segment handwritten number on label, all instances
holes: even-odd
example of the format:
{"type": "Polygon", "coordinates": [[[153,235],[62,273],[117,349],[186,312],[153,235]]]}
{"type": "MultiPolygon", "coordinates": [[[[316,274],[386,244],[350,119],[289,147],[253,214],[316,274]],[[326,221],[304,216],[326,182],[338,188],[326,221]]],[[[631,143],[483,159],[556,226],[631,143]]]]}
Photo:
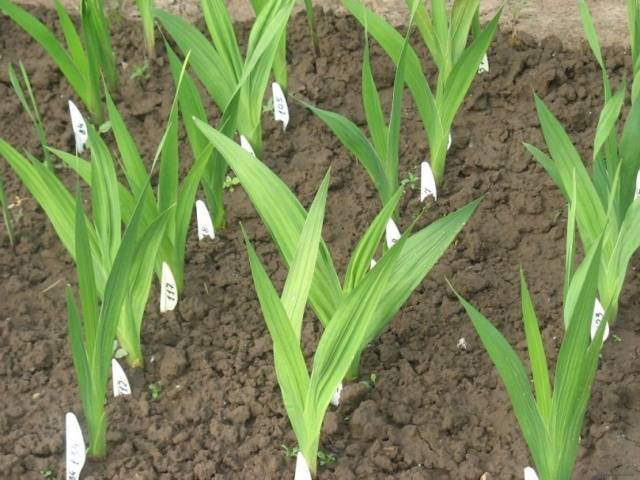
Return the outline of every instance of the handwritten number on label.
{"type": "Polygon", "coordinates": [[[112,379],[113,393],[114,397],[130,395],[131,394],[131,390],[129,382],[124,371],[116,359],[112,359],[112,379]]]}
{"type": "Polygon", "coordinates": [[[88,139],[88,133],[86,123],[81,113],[75,104],[69,99],[68,105],[74,134],[76,151],[79,154],[83,153],[88,139]]]}
{"type": "Polygon", "coordinates": [[[215,233],[210,214],[205,203],[201,200],[197,200],[195,206],[196,204],[196,213],[198,233],[198,240],[200,241],[207,237],[211,239],[215,239],[215,233]]]}
{"type": "Polygon", "coordinates": [[[66,467],[66,480],[79,480],[81,471],[85,463],[86,457],[86,450],[84,440],[80,426],[76,417],[73,413],[67,413],[65,417],[65,433],[66,437],[65,441],[66,467]]]}
{"type": "Polygon", "coordinates": [[[274,116],[275,120],[283,123],[283,131],[285,131],[289,122],[289,112],[287,103],[286,98],[280,86],[277,82],[273,82],[272,85],[273,105],[274,109],[274,116]]]}
{"type": "Polygon", "coordinates": [[[177,288],[175,280],[170,268],[166,262],[163,262],[162,267],[162,281],[161,288],[160,309],[161,313],[174,310],[177,304],[178,299],[177,294],[177,288]]]}
{"type": "Polygon", "coordinates": [[[390,248],[400,239],[401,235],[399,230],[393,219],[389,219],[386,226],[386,243],[388,248],[390,248]]]}
{"type": "MultiPolygon", "coordinates": [[[[590,332],[591,336],[591,340],[593,340],[603,319],[605,315],[605,311],[600,301],[596,297],[594,308],[591,325],[591,330],[590,332]]],[[[606,341],[609,336],[609,326],[608,324],[604,326],[603,342],[606,341]]]]}
{"type": "Polygon", "coordinates": [[[431,196],[437,201],[437,190],[434,176],[431,168],[428,162],[425,161],[421,163],[421,172],[420,195],[420,200],[421,202],[431,196]]]}

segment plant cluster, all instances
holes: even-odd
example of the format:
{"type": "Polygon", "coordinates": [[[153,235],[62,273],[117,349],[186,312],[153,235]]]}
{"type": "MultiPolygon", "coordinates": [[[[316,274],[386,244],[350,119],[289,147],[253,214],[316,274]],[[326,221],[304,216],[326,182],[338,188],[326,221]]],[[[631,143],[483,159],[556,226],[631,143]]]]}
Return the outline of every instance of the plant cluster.
{"type": "MultiPolygon", "coordinates": [[[[411,14],[404,35],[356,0],[343,0],[345,8],[363,25],[362,102],[369,136],[343,115],[300,101],[321,119],[362,165],[374,183],[381,201],[379,211],[357,242],[341,278],[322,233],[331,179],[328,171],[307,211],[286,184],[260,159],[263,154],[262,120],[265,92],[273,75],[274,115],[284,115],[276,94],[288,88],[286,27],[294,6],[294,0],[251,0],[256,16],[243,52],[224,0],[200,0],[209,38],[183,18],[155,8],[151,0],[137,0],[148,58],[156,55],[155,28],[160,27],[176,91],[165,129],[151,162],[145,162],[112,96],[119,84],[108,19],[101,0],[82,0],[79,30],[58,0],[54,1],[64,44],[39,20],[9,0],[0,0],[0,9],[39,42],[55,62],[93,120],[87,123],[76,105],[69,102],[76,147],[73,153],[51,146],[25,67],[9,70],[10,83],[35,128],[42,149],[41,158],[19,151],[0,138],[0,153],[42,208],[77,266],[78,304],[72,288],[67,286],[68,330],[92,458],[107,455],[105,403],[112,359],[125,354],[131,368],[140,368],[144,361],[141,338],[142,322],[155,276],[160,284],[160,312],[173,309],[184,289],[186,245],[195,202],[199,238],[214,237],[214,229],[225,228],[224,190],[242,187],[276,244],[289,273],[279,294],[250,241],[250,235],[242,228],[256,294],[272,341],[275,371],[285,408],[298,444],[296,448],[283,447],[288,456],[297,456],[296,477],[315,477],[318,467],[336,460],[320,450],[322,425],[329,405],[338,403],[343,382],[358,379],[361,353],[380,335],[452,243],[479,205],[478,199],[419,229],[419,217],[412,219],[402,235],[396,227],[405,186],[416,183],[415,175],[399,181],[404,90],[410,89],[426,134],[430,158],[421,165],[421,198],[437,197],[436,186],[443,181],[453,122],[478,72],[488,69],[488,50],[498,26],[500,11],[482,29],[479,19],[480,0],[431,0],[429,9],[418,0],[406,0],[411,14]],[[370,59],[370,35],[397,65],[387,122],[370,59]],[[323,327],[311,360],[305,357],[300,336],[307,305],[323,327]],[[436,78],[429,81],[409,38],[415,25],[436,67],[436,78]],[[70,192],[57,173],[56,161],[76,174],[75,192],[70,192]],[[219,125],[211,127],[201,86],[219,110],[219,125]],[[182,164],[178,133],[182,125],[189,143],[191,162],[182,164]],[[85,212],[82,189],[89,191],[89,213],[85,212]],[[200,185],[209,206],[196,199],[200,185]]],[[[460,300],[505,385],[536,468],[524,471],[545,480],[569,480],[573,471],[580,434],[603,343],[618,312],[618,305],[630,259],[640,245],[640,145],[636,139],[640,126],[640,8],[637,0],[627,0],[632,62],[631,107],[623,125],[620,120],[628,91],[624,81],[614,94],[587,4],[581,0],[579,6],[587,39],[602,70],[605,103],[595,132],[591,176],[559,121],[536,95],[535,103],[548,154],[530,144],[524,145],[559,187],[569,203],[562,318],[565,332],[552,377],[538,322],[525,278],[521,271],[521,304],[533,385],[516,352],[489,320],[459,295],[460,300]],[[574,269],[576,230],[584,252],[584,260],[574,269]]],[[[16,240],[8,204],[0,182],[0,205],[11,245],[16,240]]],[[[311,0],[304,0],[315,53],[321,50],[311,0]]],[[[148,386],[152,399],[162,401],[160,385],[148,386]]],[[[377,378],[373,373],[363,384],[372,389],[377,378]]]]}

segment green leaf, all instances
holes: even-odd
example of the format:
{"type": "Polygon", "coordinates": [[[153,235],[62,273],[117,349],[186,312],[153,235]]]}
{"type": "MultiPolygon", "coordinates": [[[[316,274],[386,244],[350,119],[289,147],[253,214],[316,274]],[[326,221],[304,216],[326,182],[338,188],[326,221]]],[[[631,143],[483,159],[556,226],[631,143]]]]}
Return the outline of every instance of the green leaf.
{"type": "Polygon", "coordinates": [[[594,24],[585,0],[578,0],[579,10],[585,33],[585,36],[600,67],[604,71],[606,70],[597,35],[594,24]]]}
{"type": "Polygon", "coordinates": [[[321,239],[322,226],[329,183],[329,173],[327,173],[320,187],[312,204],[304,224],[282,294],[281,300],[283,306],[298,340],[300,340],[303,316],[312,281],[318,254],[319,243],[321,239]]]}
{"type": "Polygon", "coordinates": [[[111,155],[108,148],[93,127],[89,124],[88,131],[92,162],[91,176],[92,180],[91,187],[92,211],[103,264],[111,265],[121,242],[121,213],[119,199],[117,176],[111,155]]]}
{"type": "Polygon", "coordinates": [[[539,472],[546,471],[548,459],[546,455],[548,434],[530,388],[528,377],[517,355],[500,332],[476,309],[457,293],[459,300],[465,309],[506,388],[524,437],[539,472]]]}
{"type": "Polygon", "coordinates": [[[313,369],[309,382],[309,387],[305,403],[305,417],[308,427],[308,438],[298,438],[303,454],[310,464],[311,470],[315,471],[315,459],[319,437],[326,410],[336,389],[346,374],[353,360],[362,349],[370,321],[381,299],[386,293],[393,266],[405,244],[406,238],[401,238],[387,253],[380,262],[345,299],[339,306],[319,341],[314,358],[313,369]]]}
{"type": "Polygon", "coordinates": [[[371,262],[376,250],[379,245],[389,219],[391,218],[401,198],[403,192],[400,188],[382,209],[374,219],[356,246],[350,260],[345,274],[343,290],[345,295],[352,291],[370,268],[371,262]]]}
{"type": "MultiPolygon", "coordinates": [[[[567,303],[568,292],[573,276],[573,271],[575,240],[575,230],[577,206],[577,189],[575,175],[574,175],[569,206],[567,222],[566,244],[565,275],[563,293],[563,303],[567,303]]],[[[566,323],[564,326],[566,331],[567,325],[566,323]]]]}
{"type": "MultiPolygon", "coordinates": [[[[615,127],[621,111],[624,102],[626,90],[626,81],[614,96],[606,102],[604,107],[600,115],[594,141],[594,149],[593,156],[594,160],[611,134],[615,135],[615,127]]],[[[609,171],[615,171],[616,165],[609,165],[609,171]]]]}
{"type": "Polygon", "coordinates": [[[308,108],[326,124],[339,139],[344,146],[355,156],[365,169],[371,178],[378,191],[383,203],[386,204],[392,194],[392,187],[384,165],[377,152],[358,127],[352,122],[342,115],[317,108],[309,104],[303,103],[308,108]]]}
{"type": "MultiPolygon", "coordinates": [[[[424,75],[420,61],[416,53],[411,47],[407,46],[406,82],[412,94],[422,122],[430,141],[444,135],[439,113],[436,106],[435,99],[424,75]]],[[[380,16],[365,7],[356,0],[343,0],[343,5],[362,25],[366,27],[369,34],[371,34],[397,65],[406,39],[380,16]]]]}
{"type": "Polygon", "coordinates": [[[555,454],[559,460],[557,478],[569,478],[575,459],[580,432],[592,379],[596,364],[591,363],[590,367],[586,369],[585,358],[589,350],[589,335],[595,299],[600,259],[600,243],[598,242],[587,254],[585,259],[575,274],[569,290],[565,312],[569,317],[567,331],[558,355],[554,385],[554,394],[552,404],[552,418],[550,431],[555,444],[561,449],[555,454]]]}
{"type": "MultiPolygon", "coordinates": [[[[392,103],[387,140],[387,155],[385,159],[385,170],[390,189],[395,190],[398,186],[398,163],[400,139],[400,131],[401,123],[403,98],[405,83],[406,48],[407,42],[402,51],[395,74],[393,92],[392,103]]],[[[388,195],[386,199],[383,198],[383,203],[388,202],[388,195]]]]}
{"type": "Polygon", "coordinates": [[[447,131],[452,124],[456,114],[460,107],[469,89],[471,84],[477,73],[478,68],[493,39],[498,26],[501,13],[501,9],[498,12],[482,32],[464,52],[454,66],[444,88],[444,96],[442,102],[438,102],[441,113],[442,124],[447,131]]]}
{"type": "Polygon", "coordinates": [[[99,297],[96,288],[94,266],[85,217],[82,207],[82,200],[79,190],[76,194],[76,205],[75,220],[76,230],[75,234],[76,242],[76,250],[75,255],[77,267],[78,287],[80,294],[80,298],[87,350],[91,352],[95,351],[95,339],[98,323],[98,301],[99,297]]]}
{"type": "Polygon", "coordinates": [[[551,417],[551,389],[548,370],[544,348],[538,322],[532,300],[529,292],[524,274],[521,268],[520,274],[522,309],[527,345],[531,369],[533,377],[538,408],[539,413],[545,425],[549,425],[551,417]]]}
{"type": "Polygon", "coordinates": [[[597,192],[574,146],[562,126],[540,99],[536,95],[535,100],[539,118],[548,149],[554,162],[557,173],[557,177],[562,183],[561,189],[565,195],[573,181],[574,171],[577,185],[577,223],[582,240],[588,249],[594,243],[602,230],[605,222],[605,212],[597,192]]]}
{"type": "Polygon", "coordinates": [[[222,0],[204,0],[201,2],[204,18],[206,23],[215,48],[224,62],[226,70],[232,72],[235,78],[239,78],[242,70],[242,59],[233,27],[233,25],[226,6],[222,0]]]}
{"type": "Polygon", "coordinates": [[[72,357],[73,362],[77,377],[83,408],[88,413],[92,408],[91,397],[91,377],[86,350],[83,341],[82,324],[79,312],[73,296],[72,288],[67,284],[66,291],[66,296],[68,316],[68,326],[72,357]]]}
{"type": "Polygon", "coordinates": [[[624,214],[633,200],[635,195],[637,174],[640,169],[640,142],[637,141],[637,132],[640,131],[640,102],[635,101],[632,105],[626,119],[620,140],[619,150],[621,159],[620,163],[621,167],[620,199],[621,211],[624,214]]]}
{"type": "Polygon", "coordinates": [[[398,311],[444,253],[477,208],[481,199],[472,202],[425,227],[408,238],[406,244],[394,266],[388,292],[381,301],[375,317],[370,324],[370,328],[367,337],[367,343],[376,338],[398,311]]]}
{"type": "MultiPolygon", "coordinates": [[[[295,252],[306,217],[306,212],[297,199],[291,193],[286,185],[261,162],[255,157],[246,152],[232,140],[208,125],[196,120],[196,124],[225,159],[238,178],[265,225],[268,225],[275,241],[287,265],[292,265],[295,252]]],[[[329,251],[322,241],[314,276],[314,285],[310,293],[310,301],[321,322],[326,325],[341,300],[342,290],[329,251]]]]}
{"type": "Polygon", "coordinates": [[[222,57],[208,40],[193,26],[184,19],[161,10],[155,10],[155,15],[163,26],[175,41],[184,54],[191,51],[190,62],[194,71],[203,84],[218,107],[224,109],[232,95],[235,87],[235,78],[226,68],[222,57]]]}
{"type": "Polygon", "coordinates": [[[254,283],[265,321],[274,344],[274,357],[277,377],[283,397],[286,410],[295,432],[297,438],[305,438],[307,434],[304,413],[305,396],[309,386],[309,377],[304,359],[299,345],[299,341],[278,295],[269,279],[246,234],[243,232],[248,253],[254,283]]]}
{"type": "Polygon", "coordinates": [[[363,56],[362,73],[362,93],[363,105],[369,131],[375,150],[380,158],[386,158],[387,154],[387,147],[386,128],[380,100],[371,69],[368,40],[368,36],[365,34],[365,47],[363,56]]]}

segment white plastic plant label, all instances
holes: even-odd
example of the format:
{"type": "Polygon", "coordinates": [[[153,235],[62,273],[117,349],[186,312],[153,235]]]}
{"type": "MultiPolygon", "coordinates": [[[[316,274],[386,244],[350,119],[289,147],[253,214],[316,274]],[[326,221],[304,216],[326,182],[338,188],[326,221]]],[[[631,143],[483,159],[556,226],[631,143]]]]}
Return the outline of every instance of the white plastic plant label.
{"type": "Polygon", "coordinates": [[[432,196],[437,201],[437,192],[435,180],[432,169],[431,168],[429,162],[425,161],[421,163],[420,197],[421,202],[425,201],[428,197],[432,196]]]}
{"type": "Polygon", "coordinates": [[[338,407],[340,404],[341,394],[343,389],[343,385],[341,382],[332,396],[331,401],[330,401],[333,406],[338,407]]]}
{"type": "Polygon", "coordinates": [[[377,264],[377,262],[373,257],[370,262],[370,270],[374,268],[377,264]]]}
{"type": "Polygon", "coordinates": [[[639,169],[636,179],[636,184],[634,200],[639,199],[640,197],[640,171],[639,169]]]}
{"type": "Polygon", "coordinates": [[[297,456],[294,480],[312,480],[311,473],[307,462],[302,453],[303,452],[298,452],[297,456]]]}
{"type": "Polygon", "coordinates": [[[289,112],[287,102],[284,94],[280,86],[277,82],[272,82],[272,88],[274,115],[275,120],[283,123],[283,131],[285,131],[289,122],[289,112]]]}
{"type": "Polygon", "coordinates": [[[67,413],[65,417],[65,424],[66,476],[66,480],[79,480],[81,471],[85,463],[86,457],[86,449],[84,440],[80,426],[76,417],[73,413],[67,413]]]}
{"type": "Polygon", "coordinates": [[[401,235],[399,230],[396,224],[393,219],[389,219],[386,226],[386,243],[389,249],[400,239],[401,235]]]}
{"type": "Polygon", "coordinates": [[[449,133],[447,147],[447,151],[451,148],[452,144],[452,135],[453,134],[449,133]]]}
{"type": "Polygon", "coordinates": [[[485,53],[480,64],[478,68],[478,74],[487,73],[489,72],[489,64],[488,55],[485,53]]]}
{"type": "Polygon", "coordinates": [[[177,304],[178,299],[176,282],[170,268],[166,262],[163,262],[162,267],[162,280],[160,300],[160,312],[163,313],[174,310],[177,304]]]}
{"type": "Polygon", "coordinates": [[[195,204],[196,208],[196,212],[198,235],[198,240],[201,241],[206,237],[208,237],[213,240],[215,237],[215,233],[211,217],[206,205],[202,200],[197,200],[195,204]]]}
{"type": "Polygon", "coordinates": [[[113,395],[114,397],[130,395],[131,394],[131,390],[129,382],[125,373],[118,361],[116,359],[112,359],[112,379],[113,395]]]}
{"type": "MultiPolygon", "coordinates": [[[[593,340],[602,321],[605,315],[605,311],[600,301],[596,297],[594,308],[591,325],[590,336],[591,334],[591,340],[593,340]]],[[[606,341],[610,333],[608,324],[604,326],[603,342],[606,341]]]]}
{"type": "Polygon", "coordinates": [[[524,480],[539,480],[539,478],[537,474],[533,468],[528,466],[524,468],[524,480]]]}
{"type": "Polygon", "coordinates": [[[255,157],[255,153],[250,143],[244,135],[240,135],[240,144],[243,149],[251,155],[255,157]]]}
{"type": "Polygon", "coordinates": [[[86,123],[81,113],[74,103],[69,99],[69,109],[75,140],[75,144],[77,153],[80,154],[84,152],[86,144],[88,140],[88,132],[86,123]]]}

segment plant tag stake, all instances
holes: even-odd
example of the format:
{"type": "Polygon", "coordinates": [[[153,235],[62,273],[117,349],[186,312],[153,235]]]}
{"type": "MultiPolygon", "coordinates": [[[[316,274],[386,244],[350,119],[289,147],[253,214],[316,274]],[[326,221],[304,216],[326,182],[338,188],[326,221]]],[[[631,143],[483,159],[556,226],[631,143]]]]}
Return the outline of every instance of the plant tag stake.
{"type": "Polygon", "coordinates": [[[283,124],[283,131],[285,131],[289,122],[289,112],[287,102],[284,94],[280,86],[277,82],[273,82],[272,85],[273,105],[274,109],[274,117],[276,121],[281,121],[283,124]]]}
{"type": "Polygon", "coordinates": [[[116,359],[112,359],[112,377],[113,395],[114,397],[130,395],[131,394],[131,390],[129,382],[124,371],[116,359]]]}
{"type": "Polygon", "coordinates": [[[377,264],[377,262],[373,257],[370,262],[370,270],[374,268],[377,264]]]}
{"type": "Polygon", "coordinates": [[[205,203],[201,200],[197,200],[195,204],[196,208],[196,212],[198,233],[198,240],[200,241],[207,237],[211,239],[215,239],[215,233],[210,214],[205,203]]]}
{"type": "Polygon", "coordinates": [[[255,157],[255,153],[250,143],[244,135],[240,135],[240,144],[243,149],[250,154],[255,157]]]}
{"type": "Polygon", "coordinates": [[[422,202],[426,199],[431,196],[437,201],[437,192],[435,180],[430,164],[426,161],[421,163],[421,173],[420,196],[420,201],[422,202]]]}
{"type": "Polygon", "coordinates": [[[166,262],[163,262],[162,267],[162,280],[160,302],[160,312],[163,313],[174,310],[177,304],[178,299],[177,294],[177,288],[175,280],[170,268],[166,262]]]}
{"type": "Polygon", "coordinates": [[[534,469],[528,466],[524,468],[524,480],[539,480],[539,478],[537,474],[534,469]]]}
{"type": "Polygon", "coordinates": [[[79,154],[83,153],[88,139],[88,133],[86,123],[81,113],[74,103],[70,99],[68,104],[75,140],[76,152],[79,154]]]}
{"type": "Polygon", "coordinates": [[[636,179],[636,185],[634,201],[635,200],[639,198],[640,198],[640,171],[639,169],[636,179]]]}
{"type": "Polygon", "coordinates": [[[451,133],[449,133],[447,147],[447,151],[451,148],[452,144],[452,137],[451,133]]]}
{"type": "Polygon", "coordinates": [[[487,73],[489,72],[489,64],[488,55],[485,53],[480,64],[478,68],[478,74],[487,73]]]}
{"type": "Polygon", "coordinates": [[[66,459],[66,480],[79,480],[81,471],[85,463],[86,457],[86,449],[81,429],[75,414],[68,412],[65,417],[65,427],[66,437],[65,441],[66,459]]]}
{"type": "Polygon", "coordinates": [[[297,456],[294,480],[312,480],[310,470],[306,460],[303,455],[302,452],[298,452],[297,456]]]}
{"type": "MultiPolygon", "coordinates": [[[[600,301],[596,297],[592,319],[591,328],[591,340],[593,340],[602,321],[605,315],[605,312],[602,305],[600,301]]],[[[605,327],[603,337],[603,342],[606,341],[609,336],[609,326],[608,323],[605,327]]]]}
{"type": "Polygon", "coordinates": [[[400,239],[401,235],[399,230],[393,219],[389,219],[386,226],[386,243],[389,249],[400,239]]]}
{"type": "Polygon", "coordinates": [[[343,386],[342,381],[338,386],[331,399],[331,404],[336,407],[338,407],[340,403],[341,395],[343,388],[343,386]]]}

